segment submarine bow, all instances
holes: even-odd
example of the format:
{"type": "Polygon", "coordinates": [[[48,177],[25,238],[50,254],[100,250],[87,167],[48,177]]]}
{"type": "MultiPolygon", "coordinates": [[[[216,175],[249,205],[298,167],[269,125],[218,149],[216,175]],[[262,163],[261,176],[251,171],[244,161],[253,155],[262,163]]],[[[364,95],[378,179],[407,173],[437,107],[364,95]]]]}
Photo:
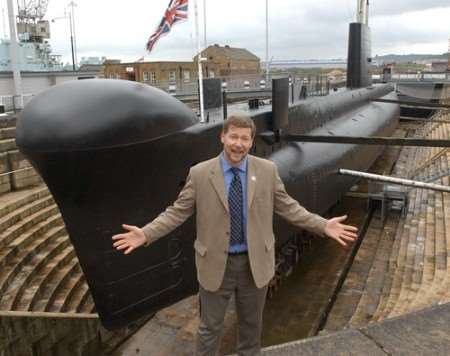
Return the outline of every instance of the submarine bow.
{"type": "MultiPolygon", "coordinates": [[[[180,239],[180,231],[175,231],[170,237],[146,249],[140,249],[131,256],[125,256],[112,247],[111,235],[122,232],[121,223],[142,225],[158,214],[161,208],[176,199],[176,192],[167,190],[164,183],[173,184],[177,189],[186,172],[176,172],[176,182],[171,181],[175,171],[170,165],[179,158],[170,154],[171,137],[198,122],[195,114],[182,103],[158,89],[130,81],[93,79],[71,82],[56,86],[36,96],[21,113],[17,126],[17,144],[43,178],[58,205],[87,281],[98,313],[104,326],[109,329],[121,327],[133,320],[171,304],[187,294],[195,294],[197,287],[192,249],[187,238],[180,239]]],[[[192,240],[194,236],[192,224],[188,222],[192,240]]]]}

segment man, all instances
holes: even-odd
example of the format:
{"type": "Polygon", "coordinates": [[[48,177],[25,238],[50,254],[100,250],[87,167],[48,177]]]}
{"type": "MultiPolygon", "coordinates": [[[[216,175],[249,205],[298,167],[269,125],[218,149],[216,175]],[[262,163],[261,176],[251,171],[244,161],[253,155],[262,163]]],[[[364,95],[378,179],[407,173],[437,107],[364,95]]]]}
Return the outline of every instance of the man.
{"type": "Polygon", "coordinates": [[[143,245],[148,245],[176,228],[196,211],[197,237],[194,244],[198,279],[201,312],[197,341],[197,355],[215,355],[219,347],[223,321],[230,298],[234,293],[238,320],[238,355],[256,355],[260,353],[260,342],[263,309],[268,285],[275,272],[275,253],[272,221],[274,212],[281,216],[294,225],[321,235],[327,235],[344,246],[356,238],[357,228],[342,224],[345,216],[328,220],[309,212],[287,194],[274,162],[248,155],[255,136],[255,125],[249,117],[233,117],[225,120],[221,136],[223,151],[219,156],[192,167],[185,184],[176,201],[154,220],[142,228],[126,225],[122,226],[129,232],[113,236],[114,246],[126,254],[143,245]]]}

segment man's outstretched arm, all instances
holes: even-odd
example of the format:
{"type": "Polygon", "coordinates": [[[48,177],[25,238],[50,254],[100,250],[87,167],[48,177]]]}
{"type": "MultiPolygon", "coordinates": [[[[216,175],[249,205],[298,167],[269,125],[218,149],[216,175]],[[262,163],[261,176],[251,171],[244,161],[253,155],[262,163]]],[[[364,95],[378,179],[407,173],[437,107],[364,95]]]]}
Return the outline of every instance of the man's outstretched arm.
{"type": "Polygon", "coordinates": [[[112,238],[114,247],[118,250],[124,250],[124,254],[129,254],[135,249],[143,245],[147,245],[155,241],[159,238],[168,234],[185,221],[194,213],[195,207],[195,192],[194,185],[191,178],[191,174],[189,174],[185,185],[174,204],[170,206],[156,218],[142,228],[135,226],[124,224],[122,226],[127,232],[115,235],[112,238]]]}

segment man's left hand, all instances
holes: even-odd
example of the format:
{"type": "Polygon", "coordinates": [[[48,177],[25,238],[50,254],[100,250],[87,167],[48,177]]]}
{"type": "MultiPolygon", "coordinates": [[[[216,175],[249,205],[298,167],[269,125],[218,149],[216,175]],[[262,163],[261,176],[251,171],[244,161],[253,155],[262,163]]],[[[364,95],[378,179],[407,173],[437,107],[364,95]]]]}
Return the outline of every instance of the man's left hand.
{"type": "Polygon", "coordinates": [[[326,224],[324,232],[328,236],[336,241],[341,245],[345,247],[347,244],[355,241],[357,237],[357,233],[358,229],[353,226],[341,223],[347,219],[347,215],[343,215],[345,216],[336,217],[329,219],[326,224]]]}

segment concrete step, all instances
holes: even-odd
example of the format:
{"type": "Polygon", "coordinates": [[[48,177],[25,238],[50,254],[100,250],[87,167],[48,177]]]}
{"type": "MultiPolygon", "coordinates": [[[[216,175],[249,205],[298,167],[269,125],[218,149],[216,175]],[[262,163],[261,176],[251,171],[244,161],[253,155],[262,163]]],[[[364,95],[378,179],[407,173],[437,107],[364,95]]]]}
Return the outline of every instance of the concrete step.
{"type": "Polygon", "coordinates": [[[428,205],[426,221],[426,236],[424,250],[424,261],[423,272],[419,288],[411,304],[411,309],[416,309],[421,296],[425,295],[432,285],[435,275],[435,256],[436,240],[435,225],[436,227],[435,214],[436,199],[435,197],[437,192],[431,191],[428,194],[428,205]]]}
{"type": "Polygon", "coordinates": [[[10,168],[8,158],[8,153],[6,152],[0,152],[0,195],[11,191],[11,184],[10,175],[6,173],[10,173],[10,168]]]}
{"type": "MultiPolygon", "coordinates": [[[[378,320],[383,320],[395,304],[402,282],[403,274],[404,270],[403,261],[406,257],[406,249],[409,237],[417,190],[414,189],[409,192],[409,203],[406,217],[399,224],[393,244],[387,268],[387,273],[380,297],[379,304],[371,319],[375,321],[378,320]]],[[[420,162],[418,157],[423,153],[416,147],[404,147],[401,152],[399,161],[403,163],[400,165],[396,164],[394,171],[398,176],[410,176],[410,172],[415,171],[415,162],[420,162]]],[[[422,133],[420,131],[414,136],[421,137],[422,133]]]]}
{"type": "Polygon", "coordinates": [[[412,295],[416,292],[412,288],[414,275],[418,275],[420,279],[423,267],[424,245],[425,236],[424,238],[426,210],[427,206],[426,205],[428,194],[428,190],[421,190],[419,195],[421,199],[416,201],[416,207],[410,231],[408,244],[406,250],[406,254],[403,267],[404,271],[399,292],[399,295],[394,306],[390,314],[390,317],[399,315],[410,300],[412,295]]]}
{"type": "MultiPolygon", "coordinates": [[[[30,215],[19,221],[15,224],[4,230],[0,235],[0,246],[7,248],[20,248],[27,235],[26,233],[29,229],[35,231],[37,226],[41,227],[40,223],[46,220],[52,216],[55,216],[59,214],[59,210],[55,204],[46,207],[30,215]]],[[[1,255],[3,251],[0,250],[0,266],[2,262],[1,255]]]]}
{"type": "Polygon", "coordinates": [[[8,152],[8,158],[10,170],[15,172],[10,175],[11,179],[11,187],[13,190],[17,190],[40,184],[42,181],[36,170],[31,166],[30,162],[26,159],[22,153],[17,150],[12,150],[8,152]]]}
{"type": "Polygon", "coordinates": [[[373,218],[368,228],[357,254],[354,259],[353,263],[339,294],[328,317],[326,325],[324,329],[328,332],[332,331],[336,331],[348,326],[362,296],[366,286],[366,282],[377,248],[379,241],[380,222],[377,218],[373,218]]]}
{"type": "MultiPolygon", "coordinates": [[[[443,217],[438,220],[443,221],[445,215],[442,208],[442,193],[436,193],[424,192],[421,204],[421,209],[416,211],[415,216],[419,218],[417,224],[417,232],[414,240],[414,233],[408,244],[409,248],[405,261],[404,274],[401,285],[397,302],[391,306],[390,317],[402,314],[418,308],[418,300],[422,300],[421,305],[425,306],[429,302],[433,303],[433,299],[425,296],[429,294],[435,295],[439,294],[433,286],[435,284],[442,285],[442,279],[446,277],[444,274],[436,280],[435,272],[438,270],[434,266],[437,254],[437,249],[441,249],[440,258],[442,261],[446,259],[446,240],[441,238],[446,235],[443,231],[445,225],[435,219],[427,222],[434,215],[443,217]],[[430,199],[436,202],[430,205],[427,194],[431,194],[430,199]],[[439,195],[440,199],[435,198],[439,195]]],[[[422,178],[436,174],[436,172],[448,169],[448,162],[447,153],[437,158],[421,171],[422,178]]],[[[422,148],[414,161],[418,164],[424,159],[428,159],[434,156],[438,153],[437,149],[422,148]]],[[[438,125],[436,124],[433,130],[429,135],[430,138],[439,139],[448,138],[446,128],[443,124],[438,125]]],[[[441,261],[441,268],[443,264],[441,261]]]]}
{"type": "Polygon", "coordinates": [[[397,216],[391,216],[395,213],[390,211],[390,216],[384,225],[370,270],[367,277],[366,282],[362,296],[354,313],[349,323],[351,327],[365,326],[371,321],[379,304],[386,275],[387,264],[395,237],[400,213],[394,214],[397,216]]]}
{"type": "Polygon", "coordinates": [[[17,119],[15,116],[11,116],[2,114],[0,117],[0,128],[3,128],[16,127],[17,119]]]}
{"type": "Polygon", "coordinates": [[[411,192],[408,208],[408,211],[403,228],[400,238],[400,243],[398,246],[399,250],[395,261],[392,261],[395,267],[394,275],[388,297],[383,311],[379,316],[380,320],[387,318],[394,307],[395,306],[400,293],[402,283],[405,271],[405,264],[407,253],[407,248],[410,236],[414,233],[414,222],[413,218],[414,214],[414,209],[417,204],[417,200],[420,199],[420,191],[414,188],[411,192]]]}
{"type": "Polygon", "coordinates": [[[49,312],[59,312],[62,303],[59,297],[62,294],[64,294],[68,284],[72,283],[74,278],[76,278],[80,276],[82,272],[77,259],[75,257],[67,263],[67,265],[60,269],[54,277],[52,285],[49,285],[48,290],[49,293],[46,293],[46,298],[44,298],[44,311],[49,312]],[[54,304],[57,300],[58,304],[54,304]]]}
{"type": "Polygon", "coordinates": [[[36,199],[28,204],[14,210],[0,218],[0,231],[4,231],[13,225],[19,222],[29,216],[37,212],[50,205],[55,204],[53,199],[51,195],[45,195],[44,197],[36,199]]]}
{"type": "MultiPolygon", "coordinates": [[[[435,241],[433,253],[431,260],[432,264],[428,269],[429,270],[427,278],[426,288],[423,288],[413,301],[411,307],[414,311],[423,307],[441,302],[441,298],[445,294],[444,290],[446,285],[446,281],[449,269],[447,261],[449,261],[449,251],[448,247],[450,244],[448,241],[450,237],[450,227],[447,222],[450,215],[450,199],[448,194],[436,192],[435,194],[437,197],[435,204],[429,206],[434,206],[435,214],[435,241]]],[[[445,159],[440,169],[444,169],[448,168],[448,161],[445,159]]],[[[448,176],[439,183],[444,184],[449,184],[448,176]]]]}
{"type": "Polygon", "coordinates": [[[386,272],[384,277],[384,281],[380,297],[380,300],[378,304],[375,312],[370,321],[376,321],[380,320],[390,296],[394,278],[397,267],[398,254],[400,253],[401,238],[403,235],[403,230],[405,221],[402,217],[397,225],[397,229],[394,236],[394,240],[392,244],[392,247],[387,259],[385,269],[386,267],[386,272]]]}
{"type": "Polygon", "coordinates": [[[26,265],[21,273],[21,277],[20,286],[16,293],[11,309],[14,310],[23,310],[20,305],[28,305],[29,303],[30,295],[34,295],[33,290],[36,284],[35,281],[40,279],[42,273],[45,269],[46,265],[50,263],[60,252],[63,249],[70,245],[65,229],[62,225],[61,227],[56,227],[52,233],[55,237],[52,238],[55,239],[54,243],[48,245],[46,249],[35,256],[30,263],[26,265]]]}
{"type": "Polygon", "coordinates": [[[35,291],[31,299],[29,299],[27,304],[21,307],[22,310],[39,311],[45,311],[45,308],[52,293],[52,291],[59,282],[65,272],[67,265],[77,262],[73,246],[67,246],[61,253],[59,257],[54,259],[45,265],[44,269],[41,272],[35,279],[30,287],[35,291]]]}
{"type": "Polygon", "coordinates": [[[15,126],[13,127],[9,127],[1,128],[0,126],[0,140],[9,139],[15,139],[16,135],[16,130],[15,126]]]}
{"type": "MultiPolygon", "coordinates": [[[[426,202],[429,210],[434,210],[433,228],[434,238],[427,233],[427,238],[431,238],[435,240],[433,244],[434,250],[431,262],[435,265],[427,268],[427,273],[430,273],[430,268],[434,269],[431,276],[424,276],[424,281],[432,279],[432,283],[427,285],[427,288],[419,294],[420,286],[422,282],[422,276],[415,276],[411,289],[415,292],[410,294],[398,309],[398,313],[405,313],[415,309],[418,303],[424,306],[434,304],[438,302],[437,292],[441,287],[446,274],[446,258],[447,254],[446,243],[446,231],[445,216],[443,200],[443,193],[436,192],[432,200],[433,204],[430,204],[430,201],[426,202]]],[[[437,161],[435,165],[429,167],[430,174],[443,169],[447,169],[446,159],[442,158],[437,161]]],[[[424,262],[424,264],[431,261],[429,259],[424,262]]]]}
{"type": "Polygon", "coordinates": [[[0,267],[5,268],[15,262],[13,262],[18,256],[27,252],[30,248],[30,246],[34,246],[39,242],[38,248],[45,249],[47,244],[51,241],[47,239],[49,232],[57,230],[64,226],[62,224],[62,219],[60,215],[53,215],[45,219],[34,226],[27,232],[12,240],[10,244],[4,247],[0,251],[0,267]]]}
{"type": "Polygon", "coordinates": [[[399,282],[398,287],[395,291],[397,295],[395,302],[392,305],[389,316],[390,317],[397,315],[399,309],[403,303],[406,303],[408,295],[411,291],[412,278],[415,265],[414,266],[417,244],[417,239],[419,232],[420,226],[424,224],[422,221],[422,216],[426,207],[426,199],[428,191],[420,188],[417,193],[407,241],[404,252],[404,257],[399,267],[402,272],[401,279],[399,282]]]}
{"type": "MultiPolygon", "coordinates": [[[[441,284],[441,286],[437,293],[438,293],[439,304],[450,302],[450,224],[446,223],[445,228],[445,233],[446,241],[445,239],[446,253],[446,270],[445,277],[441,284]]],[[[444,201],[444,216],[446,217],[446,221],[448,221],[450,214],[450,194],[446,193],[443,193],[444,201]]],[[[444,177],[442,183],[446,185],[450,185],[450,177],[444,177]]],[[[448,166],[450,166],[450,160],[447,159],[448,166]]],[[[448,114],[449,120],[450,118],[450,114],[448,114]]]]}
{"type": "Polygon", "coordinates": [[[0,139],[0,153],[2,153],[10,151],[17,150],[16,141],[15,143],[15,138],[10,138],[8,139],[0,139]]]}
{"type": "MultiPolygon", "coordinates": [[[[30,240],[26,247],[9,254],[2,260],[2,268],[0,274],[0,307],[4,301],[4,298],[8,290],[12,287],[16,289],[20,287],[17,283],[13,283],[16,279],[20,279],[19,275],[22,271],[22,277],[26,276],[24,269],[33,259],[36,260],[35,256],[42,253],[45,257],[47,250],[51,250],[54,244],[61,240],[61,236],[64,230],[57,226],[52,228],[47,228],[41,235],[29,234],[34,239],[27,239],[30,240]]],[[[51,226],[45,222],[42,225],[46,227],[51,226]]],[[[3,310],[7,310],[8,308],[1,308],[3,310]]]]}
{"type": "Polygon", "coordinates": [[[89,289],[88,289],[86,290],[85,290],[83,295],[81,296],[79,304],[75,312],[78,313],[95,313],[95,307],[93,299],[89,289]]]}
{"type": "Polygon", "coordinates": [[[87,285],[86,280],[83,274],[80,274],[71,286],[68,286],[67,290],[66,295],[63,295],[61,299],[63,302],[61,306],[60,312],[76,312],[85,293],[89,289],[87,285]]]}
{"type": "Polygon", "coordinates": [[[44,196],[48,196],[50,193],[48,189],[45,185],[40,185],[42,186],[31,188],[26,190],[14,192],[10,192],[5,194],[0,195],[0,218],[26,205],[31,203],[35,200],[43,198],[44,196]]]}
{"type": "Polygon", "coordinates": [[[18,264],[18,270],[4,292],[0,301],[0,310],[19,310],[17,305],[21,304],[21,299],[27,297],[28,293],[25,292],[34,276],[39,274],[44,265],[54,258],[65,248],[70,244],[66,235],[64,235],[64,231],[56,231],[52,234],[52,238],[47,238],[52,242],[48,242],[45,250],[36,254],[34,251],[28,251],[28,254],[22,258],[23,263],[18,264]]]}

